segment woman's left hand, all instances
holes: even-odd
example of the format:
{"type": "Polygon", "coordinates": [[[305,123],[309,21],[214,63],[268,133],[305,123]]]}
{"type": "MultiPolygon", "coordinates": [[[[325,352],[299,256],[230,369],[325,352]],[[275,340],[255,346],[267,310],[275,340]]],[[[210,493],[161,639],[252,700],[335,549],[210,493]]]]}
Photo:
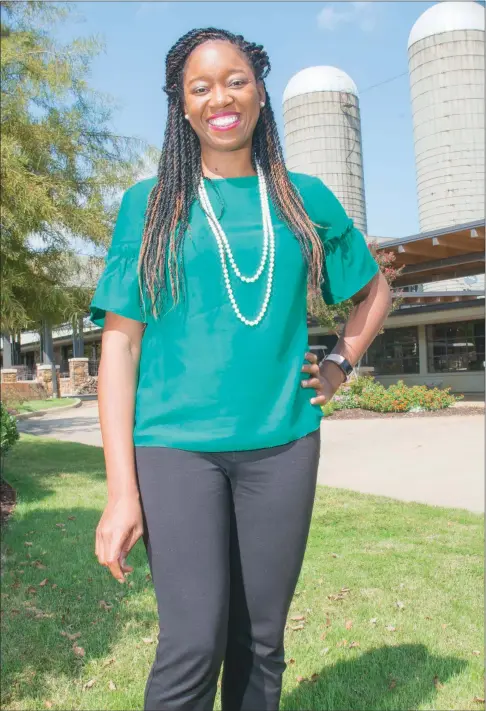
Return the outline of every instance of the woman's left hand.
{"type": "Polygon", "coordinates": [[[309,378],[302,381],[301,385],[305,388],[314,388],[317,395],[310,400],[311,404],[323,406],[330,401],[344,380],[344,374],[342,374],[339,368],[332,363],[327,364],[325,373],[322,373],[324,369],[319,367],[317,356],[313,353],[309,352],[305,354],[305,360],[309,361],[310,365],[303,365],[302,371],[310,374],[309,378]]]}

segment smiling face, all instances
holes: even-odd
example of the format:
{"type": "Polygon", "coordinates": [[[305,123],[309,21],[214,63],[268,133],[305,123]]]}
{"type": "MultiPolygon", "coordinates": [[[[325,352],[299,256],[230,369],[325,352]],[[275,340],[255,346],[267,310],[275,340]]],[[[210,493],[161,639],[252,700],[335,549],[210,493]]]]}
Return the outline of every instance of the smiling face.
{"type": "Polygon", "coordinates": [[[221,151],[235,151],[252,144],[252,137],[260,112],[260,102],[265,100],[263,85],[257,82],[251,66],[245,56],[232,43],[225,41],[217,40],[206,42],[198,46],[190,55],[185,65],[183,82],[184,96],[184,110],[203,147],[221,151]]]}

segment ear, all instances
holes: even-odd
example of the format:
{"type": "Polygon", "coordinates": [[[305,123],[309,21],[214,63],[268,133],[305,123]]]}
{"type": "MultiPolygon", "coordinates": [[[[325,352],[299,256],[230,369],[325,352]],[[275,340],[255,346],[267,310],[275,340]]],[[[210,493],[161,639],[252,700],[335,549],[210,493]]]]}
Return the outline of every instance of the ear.
{"type": "Polygon", "coordinates": [[[266,93],[264,88],[263,83],[259,82],[257,84],[257,89],[259,97],[259,101],[262,102],[266,103],[266,93]]]}

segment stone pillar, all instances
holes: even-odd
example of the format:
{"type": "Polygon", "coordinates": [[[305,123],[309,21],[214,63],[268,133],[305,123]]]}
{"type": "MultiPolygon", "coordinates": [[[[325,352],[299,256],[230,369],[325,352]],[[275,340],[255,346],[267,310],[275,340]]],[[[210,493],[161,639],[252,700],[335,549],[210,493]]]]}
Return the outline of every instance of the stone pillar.
{"type": "Polygon", "coordinates": [[[4,333],[2,336],[3,360],[3,365],[5,369],[9,369],[12,365],[13,361],[12,354],[12,345],[11,338],[9,334],[4,333]]]}
{"type": "Polygon", "coordinates": [[[3,368],[1,371],[1,383],[6,384],[11,384],[17,382],[17,370],[12,368],[3,368]]]}
{"type": "MultiPolygon", "coordinates": [[[[50,364],[37,364],[37,381],[42,384],[46,392],[49,397],[53,395],[53,385],[52,378],[53,366],[50,364]]],[[[61,393],[60,384],[60,366],[56,364],[57,393],[61,393]]]]}
{"type": "Polygon", "coordinates": [[[84,357],[69,358],[69,370],[71,385],[71,390],[73,393],[80,387],[85,384],[89,377],[89,373],[88,358],[84,357]]]}

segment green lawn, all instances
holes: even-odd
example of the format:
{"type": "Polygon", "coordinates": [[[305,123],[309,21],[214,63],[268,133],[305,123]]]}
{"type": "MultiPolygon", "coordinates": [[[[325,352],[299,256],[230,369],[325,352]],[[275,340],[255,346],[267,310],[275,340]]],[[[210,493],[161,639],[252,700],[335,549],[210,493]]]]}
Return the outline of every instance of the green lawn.
{"type": "MultiPolygon", "coordinates": [[[[472,513],[397,502],[388,499],[319,487],[305,560],[286,630],[286,668],[281,710],[364,711],[482,709],[484,704],[473,699],[483,697],[482,562],[483,517],[472,513]]],[[[135,568],[128,585],[120,585],[94,557],[94,533],[106,497],[101,449],[23,435],[7,459],[6,478],[18,491],[18,504],[4,534],[2,548],[2,708],[9,711],[35,709],[142,709],[145,681],[154,656],[157,633],[156,605],[142,541],[138,542],[128,559],[135,568]]],[[[215,709],[221,709],[218,691],[215,709]]]]}
{"type": "Polygon", "coordinates": [[[76,398],[56,398],[58,399],[36,400],[25,401],[14,406],[19,413],[34,412],[41,410],[46,410],[58,407],[63,407],[74,404],[76,402],[76,398]]]}

